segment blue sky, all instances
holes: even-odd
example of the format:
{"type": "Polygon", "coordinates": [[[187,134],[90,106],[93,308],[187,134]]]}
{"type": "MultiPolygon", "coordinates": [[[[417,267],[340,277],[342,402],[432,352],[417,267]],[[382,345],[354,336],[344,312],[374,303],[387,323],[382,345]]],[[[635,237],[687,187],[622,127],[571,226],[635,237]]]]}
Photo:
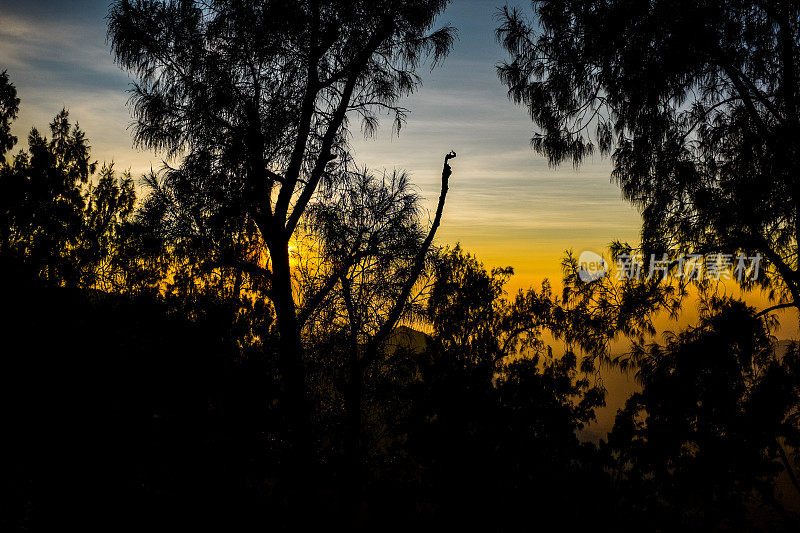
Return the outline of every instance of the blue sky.
{"type": "MultiPolygon", "coordinates": [[[[458,152],[439,243],[460,243],[491,265],[512,265],[517,270],[516,286],[538,284],[544,276],[558,279],[560,255],[567,248],[600,250],[613,239],[636,240],[641,218],[621,198],[619,189],[609,181],[610,164],[597,158],[576,172],[569,166],[551,170],[544,159],[533,152],[528,144],[534,128],[523,108],[511,104],[495,74],[495,66],[505,55],[493,37],[502,0],[455,0],[437,24],[450,23],[459,30],[459,38],[444,65],[433,71],[423,70],[423,87],[402,104],[412,111],[399,137],[393,135],[387,122],[374,139],[363,139],[355,131],[353,144],[358,161],[374,169],[407,169],[430,207],[436,202],[442,156],[452,148],[458,152]]],[[[7,69],[22,101],[20,117],[14,131],[22,140],[32,125],[44,131],[51,117],[64,106],[87,133],[98,161],[115,161],[117,168],[129,168],[137,175],[160,166],[160,155],[133,149],[128,127],[131,121],[126,92],[132,79],[114,64],[106,42],[107,1],[0,1],[0,69],[7,69]]],[[[528,1],[509,2],[531,12],[528,1]]]]}

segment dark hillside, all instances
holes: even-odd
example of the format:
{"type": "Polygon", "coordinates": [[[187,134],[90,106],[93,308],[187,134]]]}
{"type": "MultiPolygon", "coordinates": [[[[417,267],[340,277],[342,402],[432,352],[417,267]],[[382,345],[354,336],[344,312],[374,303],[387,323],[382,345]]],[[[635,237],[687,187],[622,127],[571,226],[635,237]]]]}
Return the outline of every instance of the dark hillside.
{"type": "MultiPolygon", "coordinates": [[[[243,482],[221,484],[224,478],[236,476],[237,462],[251,456],[244,447],[253,444],[258,424],[264,422],[269,388],[265,368],[256,362],[234,364],[221,329],[212,324],[194,324],[171,315],[161,303],[74,289],[54,288],[27,281],[19,270],[4,264],[0,294],[7,313],[0,326],[2,342],[0,365],[2,431],[7,447],[2,467],[3,493],[0,527],[62,530],[70,523],[85,529],[113,531],[169,528],[192,518],[200,522],[213,518],[199,512],[205,499],[214,498],[218,510],[228,498],[232,505],[243,482]]],[[[251,476],[260,473],[251,463],[251,476]]]]}

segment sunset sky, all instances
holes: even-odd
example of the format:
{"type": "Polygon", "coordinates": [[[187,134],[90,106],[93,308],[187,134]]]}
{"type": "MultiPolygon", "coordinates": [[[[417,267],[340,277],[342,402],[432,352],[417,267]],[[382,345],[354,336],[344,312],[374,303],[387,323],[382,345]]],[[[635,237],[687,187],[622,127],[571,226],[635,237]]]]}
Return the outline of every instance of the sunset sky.
{"type": "MultiPolygon", "coordinates": [[[[402,104],[412,112],[399,137],[392,134],[390,121],[386,121],[376,138],[364,140],[356,130],[353,140],[357,160],[373,169],[406,169],[431,207],[436,203],[442,156],[451,149],[457,151],[451,190],[439,239],[443,244],[459,242],[491,265],[508,264],[516,267],[518,284],[537,283],[543,276],[558,277],[558,261],[564,249],[600,249],[612,239],[636,239],[639,223],[638,214],[621,200],[619,189],[609,181],[609,163],[598,158],[575,173],[570,166],[555,171],[529,147],[533,127],[524,109],[509,102],[505,90],[495,75],[495,65],[505,57],[494,37],[497,11],[503,0],[457,0],[441,18],[440,24],[450,23],[460,31],[452,53],[440,68],[422,71],[424,86],[402,104]]],[[[105,40],[107,1],[68,1],[2,2],[0,29],[1,69],[7,69],[22,101],[20,117],[15,126],[16,135],[22,139],[32,125],[44,130],[52,117],[62,106],[86,130],[98,161],[115,161],[118,168],[130,168],[136,175],[161,165],[161,155],[133,150],[128,127],[132,119],[125,105],[131,78],[114,64],[105,40]]]]}
{"type": "MultiPolygon", "coordinates": [[[[451,54],[440,68],[422,70],[423,86],[402,104],[412,112],[399,136],[393,135],[387,119],[375,139],[363,139],[356,130],[352,138],[357,160],[373,169],[406,169],[431,208],[436,204],[443,155],[452,149],[458,152],[444,219],[437,241],[442,244],[459,242],[490,266],[514,266],[516,273],[513,288],[538,285],[545,276],[559,282],[559,261],[565,249],[602,251],[613,239],[636,242],[640,225],[639,213],[623,200],[617,186],[610,181],[610,162],[596,157],[576,171],[570,165],[554,170],[528,144],[534,129],[525,109],[510,102],[495,73],[495,66],[506,57],[493,36],[502,0],[455,0],[436,24],[453,24],[460,33],[451,54]]],[[[131,117],[125,101],[131,78],[114,64],[106,40],[107,0],[25,1],[0,0],[0,69],[7,69],[22,101],[20,116],[13,130],[22,141],[32,125],[44,131],[53,115],[65,106],[88,135],[96,160],[114,161],[118,169],[130,169],[136,176],[161,165],[161,155],[133,149],[129,129],[131,117]]],[[[510,2],[530,12],[529,1],[510,2]]]]}

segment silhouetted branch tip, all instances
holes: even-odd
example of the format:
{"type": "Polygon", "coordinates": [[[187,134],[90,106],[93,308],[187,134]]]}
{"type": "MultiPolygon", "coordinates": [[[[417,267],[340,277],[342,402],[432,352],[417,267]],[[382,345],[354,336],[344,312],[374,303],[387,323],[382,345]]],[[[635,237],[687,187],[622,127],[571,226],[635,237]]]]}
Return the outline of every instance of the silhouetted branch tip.
{"type": "Polygon", "coordinates": [[[449,160],[456,157],[456,152],[451,150],[445,157],[444,165],[442,174],[443,184],[445,184],[450,176],[452,172],[452,170],[449,164],[449,160]]]}

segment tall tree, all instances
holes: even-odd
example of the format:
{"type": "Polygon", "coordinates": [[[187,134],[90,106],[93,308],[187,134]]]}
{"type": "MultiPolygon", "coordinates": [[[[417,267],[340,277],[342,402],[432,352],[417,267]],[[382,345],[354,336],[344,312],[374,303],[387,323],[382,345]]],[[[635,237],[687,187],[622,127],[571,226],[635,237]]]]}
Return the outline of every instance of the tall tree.
{"type": "Polygon", "coordinates": [[[10,81],[6,70],[0,73],[0,156],[2,156],[16,144],[17,138],[10,133],[11,123],[16,119],[19,108],[20,99],[17,96],[16,88],[10,81]]]}
{"type": "Polygon", "coordinates": [[[289,243],[307,207],[320,186],[336,177],[333,161],[345,159],[349,116],[359,116],[365,133],[375,131],[378,111],[393,114],[399,129],[406,112],[397,102],[420,84],[416,69],[428,55],[436,63],[450,50],[454,31],[448,27],[429,33],[434,17],[444,9],[447,0],[393,0],[379,3],[355,0],[258,1],[244,0],[181,1],[123,0],[114,2],[109,13],[109,40],[118,63],[138,77],[131,96],[136,117],[135,140],[139,145],[176,155],[184,151],[209,157],[219,179],[231,182],[231,202],[253,219],[269,251],[271,298],[275,307],[280,338],[280,364],[291,417],[295,423],[293,437],[299,454],[308,455],[311,440],[300,332],[292,283],[289,243]]]}
{"type": "MultiPolygon", "coordinates": [[[[13,158],[0,160],[0,186],[4,190],[0,202],[0,252],[5,258],[26,266],[34,276],[56,285],[68,285],[112,291],[128,290],[138,284],[132,281],[143,271],[138,264],[139,254],[133,252],[131,245],[136,239],[132,222],[136,196],[130,172],[116,173],[113,163],[103,166],[96,177],[97,163],[91,161],[89,144],[78,124],[71,124],[67,110],[63,109],[50,124],[51,140],[44,137],[34,128],[28,133],[28,150],[20,150],[13,158]]],[[[18,140],[11,133],[11,124],[17,115],[20,99],[4,71],[0,76],[0,155],[13,148],[18,140]]]]}
{"type": "Polygon", "coordinates": [[[419,301],[426,296],[426,284],[420,278],[430,262],[432,242],[440,224],[452,170],[449,161],[457,156],[453,151],[445,156],[439,201],[432,223],[426,231],[422,221],[418,195],[413,192],[407,174],[396,172],[379,179],[367,170],[356,170],[332,199],[312,205],[305,229],[316,252],[306,259],[312,273],[306,270],[307,294],[299,316],[302,325],[308,324],[327,333],[344,329],[347,349],[348,382],[344,393],[348,422],[349,455],[355,463],[360,463],[364,453],[362,411],[364,400],[365,378],[387,352],[385,344],[402,317],[420,317],[419,301]]]}
{"type": "MultiPolygon", "coordinates": [[[[800,306],[800,95],[800,3],[788,0],[743,1],[739,0],[569,1],[533,0],[537,24],[530,24],[519,11],[505,8],[498,38],[512,58],[497,69],[513,100],[526,106],[538,130],[531,143],[555,165],[568,160],[577,166],[595,151],[612,156],[614,177],[627,199],[642,210],[642,243],[646,253],[693,253],[760,254],[766,258],[756,284],[770,288],[781,306],[800,306]]],[[[752,278],[742,284],[752,286],[752,278]]]]}
{"type": "Polygon", "coordinates": [[[80,247],[86,207],[86,188],[97,164],[91,161],[88,143],[82,130],[76,125],[71,125],[67,111],[63,109],[50,124],[51,139],[46,139],[34,127],[28,137],[28,150],[20,152],[0,169],[0,179],[4,192],[1,207],[3,215],[3,240],[0,246],[5,254],[13,254],[17,260],[28,264],[36,275],[54,284],[78,285],[81,281],[80,259],[77,255],[80,247]]]}
{"type": "Polygon", "coordinates": [[[664,345],[639,345],[633,353],[642,390],[634,394],[618,413],[609,441],[615,457],[614,474],[621,488],[618,504],[629,510],[631,526],[671,530],[743,530],[748,522],[748,503],[764,504],[775,518],[783,518],[789,531],[797,528],[797,516],[792,516],[780,503],[775,479],[783,470],[791,482],[791,491],[800,491],[796,473],[797,459],[799,391],[797,346],[789,346],[784,354],[771,335],[771,326],[757,316],[756,311],[739,301],[713,298],[697,326],[669,337],[664,345]]]}

